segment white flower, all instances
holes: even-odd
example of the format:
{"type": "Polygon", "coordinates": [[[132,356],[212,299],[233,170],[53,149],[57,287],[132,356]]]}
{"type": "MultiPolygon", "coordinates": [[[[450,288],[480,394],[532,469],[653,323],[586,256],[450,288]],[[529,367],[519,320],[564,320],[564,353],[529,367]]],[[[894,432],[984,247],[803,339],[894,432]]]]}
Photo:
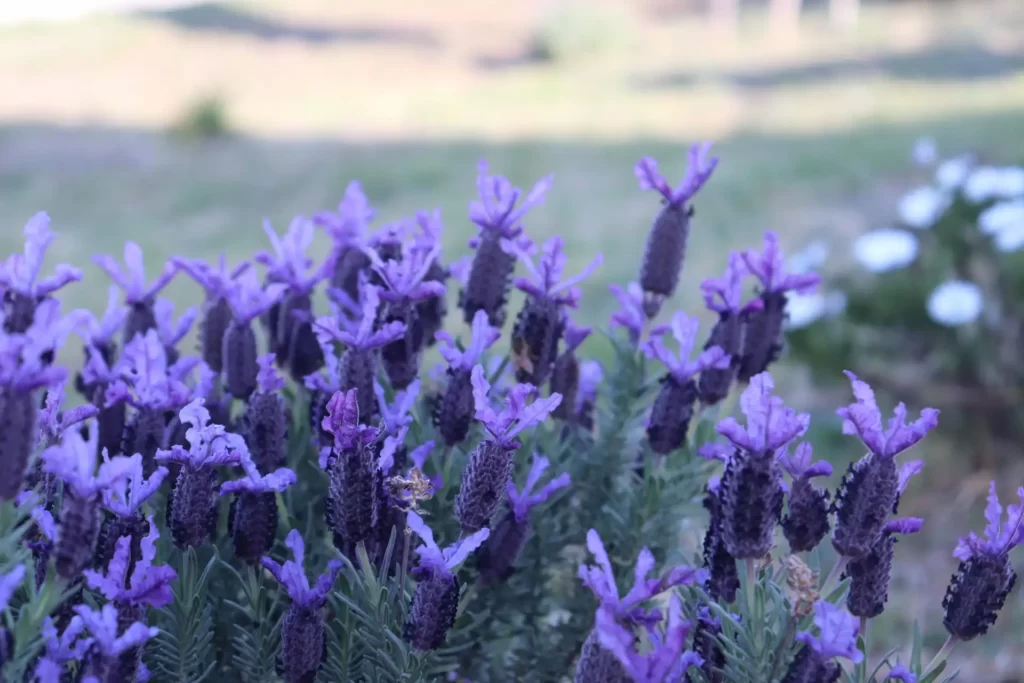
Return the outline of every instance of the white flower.
{"type": "Polygon", "coordinates": [[[828,244],[824,240],[818,239],[809,243],[801,250],[791,255],[788,260],[787,269],[791,272],[799,274],[807,273],[821,268],[826,262],[829,252],[828,244]]]}
{"type": "Polygon", "coordinates": [[[967,178],[972,166],[972,159],[968,156],[962,156],[943,161],[936,170],[935,177],[936,182],[940,188],[946,191],[956,190],[962,186],[967,178]]]}
{"type": "Polygon", "coordinates": [[[787,327],[791,329],[797,329],[807,326],[823,317],[826,312],[826,296],[820,293],[802,294],[792,292],[787,295],[786,303],[787,327]]]}
{"type": "Polygon", "coordinates": [[[1024,247],[1024,221],[1021,221],[998,232],[994,239],[994,244],[999,251],[1006,252],[1014,252],[1024,247]]]}
{"type": "Polygon", "coordinates": [[[983,309],[983,295],[979,286],[971,282],[965,281],[950,281],[939,285],[930,295],[927,302],[927,310],[930,317],[939,324],[950,327],[969,324],[977,320],[983,309]]]}
{"type": "Polygon", "coordinates": [[[1012,167],[1000,167],[982,166],[971,172],[965,183],[963,191],[966,198],[975,203],[980,203],[993,199],[1008,199],[1024,195],[1024,168],[1012,167]]]}
{"type": "Polygon", "coordinates": [[[855,259],[863,266],[871,272],[879,273],[905,267],[914,261],[918,252],[918,239],[914,234],[908,231],[899,229],[878,229],[860,236],[854,241],[853,252],[855,259]]]}
{"type": "Polygon", "coordinates": [[[986,235],[996,235],[1003,231],[1024,223],[1024,199],[999,202],[981,213],[978,220],[979,229],[986,235]]]}
{"type": "Polygon", "coordinates": [[[901,222],[909,227],[920,229],[926,229],[932,227],[939,219],[951,203],[950,198],[946,193],[931,186],[922,186],[910,191],[900,200],[898,210],[901,222]]]}
{"type": "Polygon", "coordinates": [[[922,137],[915,142],[912,152],[912,158],[916,165],[925,167],[930,166],[936,162],[937,158],[937,147],[934,139],[929,137],[922,137]]]}

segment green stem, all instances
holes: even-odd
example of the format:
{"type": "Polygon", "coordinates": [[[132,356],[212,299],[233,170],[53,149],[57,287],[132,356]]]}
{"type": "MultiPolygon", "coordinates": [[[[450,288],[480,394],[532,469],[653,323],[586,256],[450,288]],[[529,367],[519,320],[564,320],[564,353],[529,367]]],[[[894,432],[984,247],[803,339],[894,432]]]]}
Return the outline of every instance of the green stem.
{"type": "Polygon", "coordinates": [[[858,683],[867,683],[867,668],[868,658],[870,654],[870,650],[868,636],[868,622],[867,618],[862,616],[860,619],[860,633],[864,646],[863,658],[857,666],[857,679],[858,683]]]}
{"type": "Polygon", "coordinates": [[[827,597],[834,587],[832,584],[834,581],[838,582],[839,578],[849,562],[849,558],[841,556],[833,566],[822,585],[821,594],[823,598],[827,597]]]}
{"type": "MultiPolygon", "coordinates": [[[[756,561],[753,557],[745,559],[746,585],[747,595],[746,599],[749,617],[757,623],[755,614],[756,598],[755,592],[756,588],[756,561]]],[[[756,633],[760,633],[759,629],[756,633]]]]}
{"type": "Polygon", "coordinates": [[[956,636],[950,635],[928,665],[924,670],[921,677],[922,679],[926,678],[930,673],[947,659],[958,642],[956,636]]]}
{"type": "Polygon", "coordinates": [[[410,552],[410,545],[411,531],[407,526],[404,531],[403,540],[403,553],[399,577],[398,585],[404,599],[406,587],[406,580],[408,563],[410,552]]]}

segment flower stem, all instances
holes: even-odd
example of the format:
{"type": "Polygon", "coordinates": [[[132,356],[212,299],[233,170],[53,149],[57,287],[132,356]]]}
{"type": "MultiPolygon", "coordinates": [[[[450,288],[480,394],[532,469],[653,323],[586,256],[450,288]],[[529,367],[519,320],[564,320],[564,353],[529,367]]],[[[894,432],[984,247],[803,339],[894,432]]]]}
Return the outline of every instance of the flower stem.
{"type": "Polygon", "coordinates": [[[958,642],[956,636],[950,635],[928,665],[925,668],[922,674],[922,678],[926,678],[930,673],[947,659],[958,642]]]}
{"type": "Polygon", "coordinates": [[[849,558],[840,556],[837,561],[833,566],[826,578],[821,589],[821,595],[823,598],[827,597],[833,588],[833,581],[838,582],[839,578],[849,562],[849,558]]]}
{"type": "Polygon", "coordinates": [[[747,605],[750,617],[753,619],[756,599],[755,597],[756,575],[756,560],[753,558],[748,558],[744,560],[746,573],[747,595],[747,605]]]}
{"type": "Polygon", "coordinates": [[[403,536],[403,552],[398,584],[399,588],[404,596],[406,587],[406,580],[408,563],[410,552],[410,548],[411,530],[406,526],[403,536]]]}

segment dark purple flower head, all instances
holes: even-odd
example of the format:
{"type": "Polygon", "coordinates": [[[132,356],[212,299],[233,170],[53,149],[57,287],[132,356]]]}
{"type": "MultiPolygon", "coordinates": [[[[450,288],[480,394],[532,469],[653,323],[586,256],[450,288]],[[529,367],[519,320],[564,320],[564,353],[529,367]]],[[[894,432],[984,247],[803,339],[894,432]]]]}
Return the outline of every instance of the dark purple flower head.
{"type": "Polygon", "coordinates": [[[788,446],[784,447],[778,456],[778,463],[795,479],[809,479],[822,476],[831,476],[834,468],[826,461],[819,461],[812,463],[813,449],[810,443],[805,442],[796,446],[794,453],[790,454],[788,446]]]}
{"type": "Polygon", "coordinates": [[[915,445],[937,426],[939,410],[931,408],[923,409],[919,418],[908,425],[906,421],[907,411],[903,403],[898,404],[888,424],[888,429],[883,430],[881,413],[875,400],[874,392],[868,384],[860,380],[851,371],[844,371],[851,381],[856,402],[847,407],[837,410],[837,415],[843,419],[843,433],[849,435],[856,434],[875,455],[881,458],[892,458],[915,445]]]}
{"type": "Polygon", "coordinates": [[[368,248],[364,251],[370,259],[372,267],[385,285],[380,291],[379,297],[389,302],[418,302],[445,295],[445,287],[442,282],[424,280],[440,252],[440,244],[428,251],[416,247],[409,241],[403,245],[401,259],[382,260],[376,250],[368,248]]]}
{"type": "Polygon", "coordinates": [[[159,633],[159,629],[155,627],[149,627],[141,621],[134,622],[119,635],[119,622],[118,609],[110,604],[106,604],[99,610],[95,610],[86,605],[79,605],[74,608],[76,613],[80,616],[94,639],[94,644],[105,657],[117,657],[123,653],[139,647],[159,633]]]}
{"type": "Polygon", "coordinates": [[[675,586],[703,583],[707,574],[706,570],[699,570],[682,565],[671,568],[663,577],[652,579],[648,578],[655,565],[654,555],[645,547],[640,551],[634,572],[634,584],[626,596],[620,598],[611,561],[596,530],[592,529],[587,532],[587,547],[599,566],[580,565],[578,575],[584,585],[592,591],[598,599],[602,608],[609,610],[616,619],[642,621],[648,618],[641,604],[675,586]]]}
{"type": "MultiPolygon", "coordinates": [[[[263,227],[272,247],[274,254],[262,250],[256,255],[255,260],[268,268],[268,275],[273,281],[286,284],[293,293],[309,293],[314,285],[328,274],[326,266],[311,270],[312,260],[305,254],[313,241],[315,229],[313,223],[300,215],[292,220],[285,235],[279,237],[268,220],[264,221],[263,227]]],[[[332,264],[333,259],[328,258],[324,266],[332,264]]]]}
{"type": "Polygon", "coordinates": [[[749,273],[742,255],[737,252],[730,252],[727,269],[722,277],[706,279],[701,283],[705,304],[708,309],[720,313],[738,314],[745,311],[757,310],[763,307],[763,301],[759,298],[742,305],[743,289],[743,282],[749,273]]]}
{"type": "Polygon", "coordinates": [[[400,321],[388,322],[376,330],[377,314],[380,303],[379,289],[363,281],[360,288],[361,296],[360,309],[361,317],[356,321],[351,321],[341,316],[322,316],[317,318],[313,327],[318,339],[322,343],[340,342],[353,350],[362,351],[378,348],[403,338],[406,332],[406,324],[400,321]]]}
{"type": "Polygon", "coordinates": [[[814,605],[814,624],[819,630],[819,636],[815,637],[810,632],[799,632],[796,637],[797,641],[803,643],[818,655],[822,661],[838,657],[846,658],[856,664],[863,660],[864,655],[857,647],[857,638],[859,630],[858,620],[844,609],[820,599],[814,605]]]}
{"type": "Polygon", "coordinates": [[[563,280],[562,276],[568,261],[564,251],[564,242],[561,237],[554,236],[544,244],[539,262],[535,265],[529,253],[524,249],[517,249],[517,255],[530,273],[530,278],[518,277],[513,281],[517,288],[531,296],[545,297],[558,303],[575,308],[578,304],[581,297],[581,291],[576,285],[591,275],[603,261],[603,257],[600,253],[580,274],[563,280]]]}
{"type": "Polygon", "coordinates": [[[345,392],[339,391],[334,394],[327,405],[327,415],[323,420],[321,427],[334,436],[335,449],[345,451],[355,450],[369,444],[377,438],[377,430],[360,424],[357,396],[357,390],[352,389],[345,392]]]}
{"type": "Polygon", "coordinates": [[[418,571],[421,576],[433,576],[451,574],[489,537],[490,530],[486,528],[479,530],[454,544],[442,549],[436,543],[431,529],[421,517],[411,509],[407,514],[407,523],[409,528],[418,535],[423,542],[415,551],[420,557],[418,571]]]}
{"type": "Polygon", "coordinates": [[[652,157],[643,157],[634,167],[634,174],[641,190],[654,190],[660,193],[668,205],[683,205],[696,194],[711,176],[719,161],[717,157],[708,157],[712,143],[694,143],[689,150],[689,164],[685,175],[678,187],[672,188],[658,170],[658,164],[652,157]]]}
{"type": "Polygon", "coordinates": [[[220,495],[238,494],[243,492],[254,493],[281,492],[297,482],[295,471],[287,468],[280,468],[266,475],[262,475],[257,466],[250,458],[241,459],[241,465],[247,476],[243,479],[228,481],[222,484],[220,488],[220,495]]]}
{"type": "Polygon", "coordinates": [[[473,368],[471,379],[476,410],[475,417],[481,422],[497,444],[510,448],[519,448],[514,438],[524,430],[544,421],[548,416],[561,402],[561,395],[556,393],[546,398],[540,398],[527,405],[527,399],[536,393],[536,388],[529,384],[517,384],[510,390],[506,399],[507,407],[497,414],[492,407],[489,396],[490,387],[481,364],[473,368]]]}
{"type": "Polygon", "coordinates": [[[485,311],[479,310],[474,314],[469,345],[463,350],[459,349],[451,335],[446,331],[442,330],[437,332],[435,336],[440,343],[438,348],[450,367],[454,369],[471,370],[481,358],[484,352],[494,344],[501,336],[500,329],[490,326],[488,316],[485,311]]]}
{"type": "Polygon", "coordinates": [[[259,368],[257,376],[257,382],[259,391],[265,393],[273,393],[285,388],[285,383],[284,379],[275,367],[276,354],[270,353],[258,357],[257,361],[259,368]]]}
{"type": "MultiPolygon", "coordinates": [[[[522,227],[520,221],[528,210],[542,203],[554,177],[550,175],[538,181],[517,209],[516,204],[522,194],[522,189],[513,187],[509,180],[501,175],[488,175],[488,165],[484,160],[478,164],[477,187],[479,199],[471,201],[469,205],[469,214],[471,221],[485,231],[493,231],[505,240],[512,240],[522,235],[522,227]]],[[[475,248],[477,238],[469,244],[475,248]]]]}
{"type": "Polygon", "coordinates": [[[227,298],[236,324],[243,325],[255,319],[264,314],[278,302],[288,287],[284,284],[275,283],[264,286],[260,281],[255,271],[249,270],[238,277],[227,293],[227,298]]]}
{"type": "Polygon", "coordinates": [[[110,255],[94,255],[93,260],[124,292],[126,302],[130,304],[140,304],[150,300],[170,283],[177,271],[177,267],[174,262],[166,263],[157,279],[147,285],[143,251],[137,243],[129,241],[124,245],[124,270],[110,255]]]}
{"type": "Polygon", "coordinates": [[[517,490],[514,481],[509,481],[506,486],[506,490],[509,502],[518,523],[525,524],[529,517],[530,509],[545,502],[557,491],[570,485],[571,481],[568,473],[563,473],[550,481],[539,491],[534,494],[533,490],[550,464],[548,459],[534,453],[533,461],[525,483],[521,492],[517,490]]]}
{"type": "Polygon", "coordinates": [[[176,462],[186,466],[193,470],[221,465],[235,465],[250,457],[244,440],[240,435],[227,432],[224,426],[210,424],[210,413],[205,407],[204,399],[195,399],[179,411],[180,422],[192,425],[186,430],[185,437],[190,445],[188,449],[176,444],[169,450],[159,450],[156,455],[156,460],[162,462],[176,462]]]}
{"type": "Polygon", "coordinates": [[[112,341],[114,336],[122,329],[129,313],[129,308],[121,303],[119,288],[115,285],[111,285],[108,289],[108,300],[107,307],[102,317],[98,319],[90,313],[87,321],[83,327],[82,336],[85,343],[90,346],[101,347],[106,346],[112,341]]]}
{"type": "Polygon", "coordinates": [[[23,253],[10,255],[0,266],[0,292],[6,290],[31,300],[35,300],[49,295],[68,284],[82,280],[82,271],[67,264],[56,265],[54,276],[39,278],[46,250],[57,236],[50,230],[50,217],[44,212],[39,212],[30,219],[23,231],[25,242],[23,253]]]}
{"type": "Polygon", "coordinates": [[[700,666],[704,662],[700,656],[692,652],[682,653],[692,624],[682,618],[680,598],[673,593],[669,601],[668,618],[664,634],[655,634],[658,641],[654,648],[640,655],[636,649],[636,636],[632,629],[626,628],[618,621],[614,612],[603,607],[598,609],[595,628],[600,642],[622,665],[626,673],[637,683],[662,683],[666,681],[682,681],[686,670],[691,666],[700,666]]]}
{"type": "Polygon", "coordinates": [[[138,335],[125,346],[121,357],[112,370],[120,378],[109,385],[106,391],[106,403],[108,407],[122,401],[126,402],[139,409],[178,410],[188,402],[192,392],[183,380],[201,363],[197,357],[183,357],[170,366],[167,361],[166,350],[154,329],[143,335],[138,335]]]}
{"type": "Polygon", "coordinates": [[[133,459],[123,456],[115,456],[102,463],[97,473],[97,451],[98,433],[93,424],[88,442],[82,435],[82,431],[76,429],[67,431],[59,445],[48,448],[42,454],[44,471],[55,475],[81,499],[87,499],[111,487],[120,480],[126,480],[131,477],[134,467],[133,459]]]}
{"type": "Polygon", "coordinates": [[[760,253],[755,250],[747,250],[742,257],[747,269],[760,280],[763,293],[794,291],[801,293],[811,293],[821,282],[821,277],[814,273],[791,274],[786,272],[783,255],[778,242],[778,235],[770,231],[764,234],[764,249],[760,253]]]}
{"type": "Polygon", "coordinates": [[[198,314],[198,307],[191,307],[185,310],[177,321],[174,320],[174,304],[166,299],[158,299],[154,305],[154,314],[158,336],[165,347],[173,348],[189,331],[198,314]]]}
{"type": "Polygon", "coordinates": [[[61,683],[65,664],[80,661],[88,652],[94,641],[91,637],[83,637],[86,625],[80,616],[73,616],[60,634],[52,618],[46,616],[41,630],[47,654],[37,663],[34,673],[39,683],[61,683]]]}
{"type": "Polygon", "coordinates": [[[66,381],[60,381],[51,386],[48,390],[44,407],[40,410],[39,421],[39,426],[44,443],[49,446],[59,443],[64,433],[73,426],[95,417],[100,410],[91,404],[80,405],[67,411],[62,411],[63,406],[66,381]]]}
{"type": "MultiPolygon", "coordinates": [[[[131,464],[128,470],[128,476],[118,479],[102,492],[103,507],[119,517],[130,517],[136,514],[145,502],[157,492],[168,473],[168,469],[164,467],[158,467],[147,479],[144,474],[143,459],[141,454],[136,454],[128,458],[131,464]]],[[[109,457],[104,452],[104,461],[109,462],[109,457]]]]}
{"type": "Polygon", "coordinates": [[[7,608],[9,602],[14,593],[22,582],[26,573],[26,568],[24,564],[16,566],[6,574],[0,574],[0,612],[4,612],[7,608]]]}
{"type": "Polygon", "coordinates": [[[122,536],[117,540],[114,552],[105,573],[96,570],[86,569],[83,574],[89,587],[102,593],[106,599],[121,606],[146,606],[159,609],[171,603],[174,597],[169,585],[177,579],[177,573],[172,567],[165,565],[152,565],[157,553],[156,542],[160,536],[158,527],[151,514],[148,520],[149,533],[141,540],[141,558],[136,562],[129,579],[128,573],[131,557],[132,536],[122,536]]]}
{"type": "Polygon", "coordinates": [[[773,453],[805,433],[811,420],[809,414],[799,414],[785,406],[781,398],[773,395],[774,383],[769,373],[765,372],[752,378],[750,384],[740,397],[741,410],[747,417],[747,428],[741,427],[733,417],[727,417],[718,423],[716,430],[737,447],[754,454],[764,454],[773,453]]]}
{"type": "Polygon", "coordinates": [[[376,211],[371,205],[359,181],[353,180],[348,185],[338,206],[337,212],[323,211],[313,215],[313,224],[324,227],[337,246],[359,245],[363,242],[369,225],[375,219],[376,211]]]}
{"type": "Polygon", "coordinates": [[[616,284],[609,285],[609,290],[618,300],[621,309],[611,315],[610,328],[625,328],[634,341],[639,339],[647,322],[647,317],[644,311],[644,294],[639,284],[635,282],[630,282],[625,289],[616,284]]]}
{"type": "Polygon", "coordinates": [[[991,482],[985,514],[987,524],[984,531],[984,539],[971,532],[966,536],[959,539],[953,555],[963,563],[980,556],[1002,557],[1015,547],[1024,543],[1024,487],[1018,488],[1017,493],[1021,501],[1021,505],[1009,505],[1006,510],[1007,514],[1006,524],[1003,523],[1003,508],[998,498],[995,481],[991,482]]]}
{"type": "Polygon", "coordinates": [[[662,328],[653,333],[650,339],[642,345],[642,349],[649,358],[660,360],[679,385],[685,384],[693,375],[706,369],[728,367],[731,358],[720,347],[713,346],[702,352],[694,362],[690,360],[699,327],[699,319],[690,317],[680,310],[673,316],[670,328],[672,334],[679,346],[679,354],[674,354],[664,345],[663,337],[668,330],[662,328]]]}
{"type": "Polygon", "coordinates": [[[219,257],[216,267],[211,265],[200,259],[173,258],[172,261],[178,269],[191,277],[204,289],[208,298],[215,299],[225,297],[233,286],[238,277],[250,269],[251,265],[248,261],[243,261],[233,269],[229,270],[227,264],[226,255],[222,253],[219,257]]]}
{"type": "Polygon", "coordinates": [[[287,592],[295,604],[308,609],[316,609],[323,606],[343,566],[342,560],[329,560],[326,571],[318,577],[314,585],[310,586],[304,567],[304,542],[298,530],[292,529],[285,540],[285,544],[292,552],[295,558],[281,565],[270,557],[263,557],[262,566],[269,570],[287,592]]]}

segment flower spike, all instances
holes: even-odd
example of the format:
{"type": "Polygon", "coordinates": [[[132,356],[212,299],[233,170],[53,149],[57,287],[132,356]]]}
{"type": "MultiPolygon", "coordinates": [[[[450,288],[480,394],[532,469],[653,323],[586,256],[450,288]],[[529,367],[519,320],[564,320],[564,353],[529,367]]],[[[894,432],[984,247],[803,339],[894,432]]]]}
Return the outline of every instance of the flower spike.
{"type": "Polygon", "coordinates": [[[25,226],[23,232],[25,240],[23,253],[10,255],[0,266],[0,291],[6,290],[33,301],[49,295],[68,284],[80,281],[82,277],[82,271],[67,264],[57,264],[54,275],[40,279],[40,274],[47,249],[57,236],[50,230],[50,217],[44,212],[39,212],[32,217],[25,226]]]}
{"type": "Polygon", "coordinates": [[[483,230],[496,232],[504,239],[514,239],[523,233],[519,222],[528,210],[542,203],[553,181],[553,176],[549,175],[538,181],[517,209],[516,205],[523,191],[512,186],[508,179],[502,176],[488,174],[488,164],[482,160],[478,165],[477,187],[479,199],[470,202],[469,209],[470,219],[483,230]]]}
{"type": "Polygon", "coordinates": [[[126,302],[130,304],[141,304],[151,301],[154,296],[168,285],[178,271],[175,262],[167,262],[156,279],[147,285],[142,248],[137,243],[129,241],[124,245],[124,269],[117,263],[114,258],[108,255],[95,255],[92,260],[124,291],[126,302]]]}
{"type": "Polygon", "coordinates": [[[517,384],[510,391],[506,400],[507,406],[501,413],[496,413],[491,406],[489,395],[490,385],[487,380],[482,366],[478,365],[473,368],[472,379],[474,400],[476,407],[476,417],[484,426],[498,444],[509,445],[515,443],[514,438],[524,430],[544,421],[547,417],[561,402],[562,396],[556,393],[527,405],[527,399],[536,393],[536,388],[528,384],[517,384]]]}
{"type": "Polygon", "coordinates": [[[285,544],[292,552],[294,559],[281,564],[269,557],[263,557],[262,565],[269,571],[288,593],[294,604],[307,608],[315,608],[322,607],[343,566],[341,560],[332,560],[328,562],[327,570],[317,578],[315,584],[311,587],[305,572],[304,563],[305,548],[303,539],[298,530],[294,529],[288,533],[285,544]]]}
{"type": "Polygon", "coordinates": [[[799,414],[785,406],[781,398],[773,395],[774,383],[769,373],[763,373],[751,379],[751,384],[743,393],[740,400],[741,411],[747,416],[747,425],[745,429],[738,424],[734,418],[728,417],[719,422],[716,429],[737,447],[751,453],[761,454],[772,453],[805,433],[810,423],[810,414],[799,414]]]}
{"type": "Polygon", "coordinates": [[[464,370],[472,370],[487,349],[491,347],[501,336],[500,329],[490,326],[486,312],[479,310],[474,315],[471,330],[470,342],[465,350],[459,350],[455,341],[449,333],[443,330],[437,332],[435,336],[440,343],[439,348],[442,355],[452,368],[464,370]]]}
{"type": "Polygon", "coordinates": [[[662,362],[678,383],[683,384],[694,375],[703,370],[707,369],[728,367],[731,358],[718,346],[713,346],[702,352],[695,362],[688,360],[694,346],[699,325],[699,321],[679,311],[673,317],[670,329],[673,336],[679,345],[678,355],[672,353],[664,344],[663,337],[668,330],[662,329],[641,347],[648,357],[662,362]]]}
{"type": "Polygon", "coordinates": [[[530,273],[530,278],[516,277],[514,283],[516,287],[531,296],[548,298],[559,304],[577,308],[582,293],[576,285],[591,275],[603,262],[603,257],[600,253],[580,274],[563,280],[562,276],[567,260],[564,250],[564,242],[561,237],[555,236],[544,244],[540,260],[536,266],[528,252],[523,249],[517,249],[518,255],[530,273]]]}
{"type": "Polygon", "coordinates": [[[634,166],[634,174],[641,190],[656,190],[669,205],[683,205],[693,197],[710,178],[718,164],[718,157],[708,157],[712,143],[706,142],[700,144],[694,143],[689,150],[689,164],[685,175],[678,187],[672,188],[658,170],[658,163],[652,157],[644,157],[634,166]]]}
{"type": "Polygon", "coordinates": [[[915,445],[937,426],[939,410],[931,408],[923,409],[919,418],[908,425],[906,421],[907,410],[903,403],[898,404],[886,430],[883,430],[881,413],[875,400],[874,392],[868,384],[860,380],[851,371],[844,371],[852,384],[856,402],[847,407],[837,410],[837,415],[843,419],[843,433],[849,435],[856,434],[875,455],[881,458],[892,458],[915,445]]]}

